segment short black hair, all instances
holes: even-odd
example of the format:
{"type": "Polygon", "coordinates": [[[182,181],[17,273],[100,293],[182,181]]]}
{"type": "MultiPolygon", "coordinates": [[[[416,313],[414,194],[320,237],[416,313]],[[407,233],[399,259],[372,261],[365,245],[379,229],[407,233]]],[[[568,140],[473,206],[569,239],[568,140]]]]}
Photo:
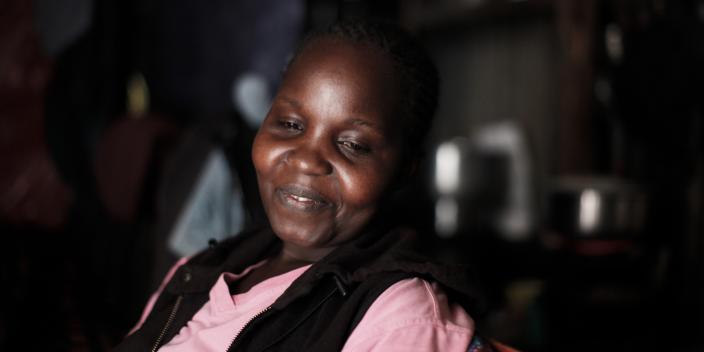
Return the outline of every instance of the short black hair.
{"type": "Polygon", "coordinates": [[[312,31],[306,36],[292,60],[293,62],[298,55],[309,43],[318,39],[328,38],[358,44],[368,45],[379,50],[391,59],[395,69],[401,80],[400,84],[401,92],[401,107],[407,110],[402,112],[409,117],[407,131],[405,131],[405,149],[404,153],[406,161],[418,159],[423,151],[424,143],[431,126],[438,103],[439,78],[437,69],[427,52],[417,39],[394,23],[377,21],[353,20],[347,20],[335,23],[325,29],[312,31]]]}

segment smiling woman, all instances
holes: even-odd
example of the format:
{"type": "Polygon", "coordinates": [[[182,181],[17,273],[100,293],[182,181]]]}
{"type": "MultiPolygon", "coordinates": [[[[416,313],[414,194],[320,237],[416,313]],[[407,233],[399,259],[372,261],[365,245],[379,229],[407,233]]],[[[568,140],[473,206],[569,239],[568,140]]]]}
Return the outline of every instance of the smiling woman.
{"type": "Polygon", "coordinates": [[[437,102],[437,76],[434,66],[414,40],[395,26],[357,22],[335,24],[329,30],[308,36],[286,71],[283,82],[255,139],[252,154],[260,192],[270,228],[245,233],[176,264],[148,304],[141,320],[117,350],[188,351],[261,351],[454,351],[481,350],[474,336],[474,322],[468,313],[477,313],[478,296],[465,271],[433,263],[413,249],[415,234],[391,222],[384,214],[391,195],[412,172],[437,102]]]}

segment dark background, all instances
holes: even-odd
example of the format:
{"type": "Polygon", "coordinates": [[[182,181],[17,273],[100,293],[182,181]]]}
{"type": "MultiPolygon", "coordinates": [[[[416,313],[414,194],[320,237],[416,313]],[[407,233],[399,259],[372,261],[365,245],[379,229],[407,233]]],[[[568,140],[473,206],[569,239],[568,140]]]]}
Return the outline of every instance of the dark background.
{"type": "MultiPolygon", "coordinates": [[[[248,149],[256,127],[245,122],[231,96],[232,82],[246,73],[257,73],[273,92],[287,59],[305,31],[344,18],[368,17],[397,21],[424,41],[441,73],[441,102],[422,168],[400,200],[399,216],[421,229],[429,252],[442,260],[472,265],[483,280],[489,298],[488,315],[479,318],[482,333],[525,351],[704,351],[704,228],[704,158],[702,138],[704,131],[704,0],[524,0],[300,1],[66,0],[2,0],[0,4],[0,258],[0,350],[104,351],[118,342],[135,323],[144,304],[175,257],[166,253],[164,241],[189,193],[208,149],[221,148],[241,183],[248,226],[262,221],[248,149]],[[577,215],[593,191],[603,192],[602,205],[622,198],[645,209],[633,216],[628,205],[609,208],[615,219],[628,219],[629,226],[612,226],[585,232],[577,215]],[[446,194],[434,187],[438,145],[449,140],[462,154],[461,188],[446,194]],[[528,221],[517,230],[508,230],[495,220],[512,204],[513,181],[523,184],[526,196],[518,206],[528,221]],[[512,151],[482,148],[481,136],[492,126],[507,126],[520,141],[512,151]],[[129,81],[139,73],[149,89],[147,111],[128,110],[129,81]],[[438,215],[453,213],[436,207],[445,198],[458,204],[456,227],[438,228],[438,215]],[[528,167],[515,174],[516,162],[528,167]]],[[[496,137],[485,143],[507,145],[496,137]]]]}

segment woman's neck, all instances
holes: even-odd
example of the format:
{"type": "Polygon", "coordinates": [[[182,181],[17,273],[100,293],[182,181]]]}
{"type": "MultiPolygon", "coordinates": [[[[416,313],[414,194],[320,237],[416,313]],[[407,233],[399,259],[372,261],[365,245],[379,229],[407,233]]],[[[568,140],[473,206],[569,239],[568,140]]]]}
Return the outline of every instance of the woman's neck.
{"type": "Polygon", "coordinates": [[[288,243],[284,243],[280,251],[273,259],[279,261],[285,265],[298,265],[300,266],[314,263],[326,256],[335,249],[334,247],[326,248],[317,248],[313,249],[309,248],[304,248],[288,243]]]}
{"type": "Polygon", "coordinates": [[[234,282],[230,286],[230,292],[233,294],[240,294],[248,291],[254,286],[268,279],[291,271],[312,263],[307,261],[291,258],[283,255],[283,250],[269,259],[262,265],[252,270],[245,276],[234,282]]]}

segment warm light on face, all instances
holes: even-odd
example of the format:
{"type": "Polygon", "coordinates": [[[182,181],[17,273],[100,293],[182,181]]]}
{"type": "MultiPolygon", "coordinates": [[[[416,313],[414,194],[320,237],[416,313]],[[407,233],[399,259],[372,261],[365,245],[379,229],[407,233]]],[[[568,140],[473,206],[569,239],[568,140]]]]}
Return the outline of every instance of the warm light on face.
{"type": "Polygon", "coordinates": [[[402,144],[396,114],[400,93],[394,80],[395,74],[393,62],[380,52],[359,45],[320,39],[307,45],[290,67],[266,117],[253,143],[252,156],[263,206],[273,231],[284,242],[289,254],[295,252],[300,260],[316,261],[334,248],[355,238],[372,219],[390,191],[401,160],[402,144]]]}

